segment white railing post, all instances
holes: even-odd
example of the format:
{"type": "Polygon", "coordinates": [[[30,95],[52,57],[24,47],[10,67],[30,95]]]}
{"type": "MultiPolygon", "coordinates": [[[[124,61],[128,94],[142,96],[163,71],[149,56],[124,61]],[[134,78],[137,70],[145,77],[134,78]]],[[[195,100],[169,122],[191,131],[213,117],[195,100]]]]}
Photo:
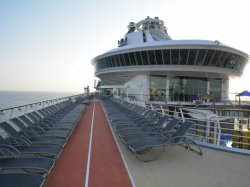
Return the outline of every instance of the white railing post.
{"type": "Polygon", "coordinates": [[[152,104],[152,102],[150,105],[152,110],[154,110],[154,108],[152,104]]]}
{"type": "Polygon", "coordinates": [[[184,114],[183,113],[182,108],[179,108],[180,110],[181,115],[183,123],[185,122],[184,114]]]}
{"type": "MultiPolygon", "coordinates": [[[[206,142],[209,143],[210,133],[210,120],[211,119],[207,118],[206,123],[206,142]]],[[[215,141],[215,140],[214,139],[214,141],[215,141]]]]}
{"type": "Polygon", "coordinates": [[[165,112],[161,104],[160,107],[163,115],[165,115],[165,112]]]}
{"type": "Polygon", "coordinates": [[[13,111],[14,109],[12,108],[10,112],[9,120],[11,117],[12,119],[13,111]]]}
{"type": "Polygon", "coordinates": [[[219,119],[217,114],[217,124],[218,132],[217,145],[220,145],[221,129],[219,119]]]}
{"type": "Polygon", "coordinates": [[[217,121],[214,121],[214,138],[213,136],[214,140],[213,144],[217,144],[217,130],[218,124],[217,126],[217,121]]]}

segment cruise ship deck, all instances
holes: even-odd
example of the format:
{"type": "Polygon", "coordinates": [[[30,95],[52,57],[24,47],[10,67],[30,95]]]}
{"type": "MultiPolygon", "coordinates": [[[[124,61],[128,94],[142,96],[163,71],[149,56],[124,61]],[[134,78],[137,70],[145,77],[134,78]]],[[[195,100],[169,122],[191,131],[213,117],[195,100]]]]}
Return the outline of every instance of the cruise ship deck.
{"type": "MultiPolygon", "coordinates": [[[[245,187],[249,186],[249,182],[250,174],[249,170],[250,166],[250,159],[247,155],[231,153],[202,147],[203,156],[201,156],[180,146],[168,146],[163,154],[157,159],[151,162],[142,162],[136,159],[135,155],[130,152],[117,136],[105,115],[105,111],[102,106],[102,102],[98,100],[93,100],[87,107],[73,133],[67,143],[60,157],[43,185],[46,187],[67,186],[88,186],[92,187],[99,186],[132,186],[143,187],[160,186],[190,187],[209,186],[245,187]]],[[[151,150],[150,154],[155,153],[151,150]]]]}

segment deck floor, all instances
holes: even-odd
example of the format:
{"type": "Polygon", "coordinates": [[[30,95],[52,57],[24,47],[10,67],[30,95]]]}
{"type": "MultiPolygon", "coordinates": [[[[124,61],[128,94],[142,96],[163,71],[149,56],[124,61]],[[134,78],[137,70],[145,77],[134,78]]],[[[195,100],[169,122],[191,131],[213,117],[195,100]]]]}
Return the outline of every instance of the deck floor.
{"type": "Polygon", "coordinates": [[[45,184],[45,187],[67,187],[71,186],[78,187],[87,186],[94,187],[98,186],[121,187],[130,187],[132,186],[127,172],[125,168],[118,149],[111,132],[100,102],[92,102],[87,108],[80,121],[65,147],[62,154],[56,163],[45,184]],[[89,151],[91,128],[93,124],[92,133],[92,141],[91,146],[90,159],[88,159],[89,151]],[[86,172],[88,176],[86,181],[86,172]]]}
{"type": "MultiPolygon", "coordinates": [[[[70,138],[60,158],[56,163],[56,165],[49,176],[45,185],[47,187],[89,186],[93,187],[98,186],[120,186],[124,187],[129,186],[146,187],[150,187],[154,186],[159,187],[169,186],[180,187],[212,187],[219,187],[223,186],[230,187],[248,187],[250,183],[250,157],[242,155],[213,150],[212,149],[202,148],[204,154],[202,156],[187,150],[181,146],[175,146],[167,147],[165,152],[155,161],[145,163],[138,161],[132,153],[128,151],[116,135],[113,137],[107,120],[101,106],[101,102],[95,101],[90,104],[87,108],[74,132],[70,138]],[[90,139],[93,111],[94,111],[91,151],[89,162],[89,171],[88,176],[85,182],[88,163],[89,141],[90,139]],[[127,172],[118,149],[114,140],[117,142],[129,171],[127,172]],[[128,172],[133,178],[131,183],[128,172]]],[[[149,154],[153,154],[156,149],[149,154]]]]}

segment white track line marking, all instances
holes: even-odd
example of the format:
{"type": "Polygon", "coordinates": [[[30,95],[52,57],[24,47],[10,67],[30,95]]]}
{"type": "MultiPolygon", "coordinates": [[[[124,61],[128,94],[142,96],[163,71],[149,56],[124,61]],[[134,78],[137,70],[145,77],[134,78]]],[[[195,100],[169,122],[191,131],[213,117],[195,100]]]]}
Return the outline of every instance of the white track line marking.
{"type": "Polygon", "coordinates": [[[94,121],[95,107],[95,103],[94,101],[94,106],[92,114],[92,121],[91,125],[90,138],[89,142],[88,157],[87,166],[86,170],[85,183],[85,187],[88,187],[89,177],[90,162],[91,156],[92,140],[93,129],[94,121]]]}

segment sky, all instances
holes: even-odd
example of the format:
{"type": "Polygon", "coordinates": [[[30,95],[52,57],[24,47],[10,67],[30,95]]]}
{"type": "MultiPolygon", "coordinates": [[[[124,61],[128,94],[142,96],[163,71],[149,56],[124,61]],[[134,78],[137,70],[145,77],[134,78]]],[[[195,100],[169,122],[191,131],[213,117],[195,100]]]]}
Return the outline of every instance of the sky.
{"type": "MultiPolygon", "coordinates": [[[[170,35],[174,39],[196,39],[217,40],[250,55],[250,27],[249,23],[250,17],[250,0],[204,0],[128,0],[124,1],[114,0],[0,0],[0,90],[35,91],[78,92],[82,92],[88,84],[93,91],[94,79],[94,69],[91,63],[91,59],[109,50],[117,47],[117,40],[123,37],[127,31],[127,26],[129,22],[137,22],[147,17],[158,17],[164,21],[170,35]]],[[[236,77],[230,78],[229,92],[238,93],[244,90],[250,90],[250,65],[247,65],[240,79],[236,77]]]]}

